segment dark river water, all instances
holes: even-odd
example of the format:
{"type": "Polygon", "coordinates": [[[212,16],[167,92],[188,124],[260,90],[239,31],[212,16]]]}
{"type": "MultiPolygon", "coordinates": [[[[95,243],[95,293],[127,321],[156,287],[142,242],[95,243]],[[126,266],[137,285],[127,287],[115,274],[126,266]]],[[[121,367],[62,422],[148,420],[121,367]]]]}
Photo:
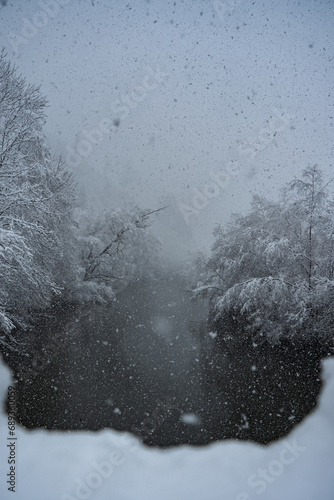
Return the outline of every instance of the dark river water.
{"type": "Polygon", "coordinates": [[[31,340],[25,349],[30,356],[15,357],[11,355],[9,360],[15,372],[22,371],[17,386],[18,421],[27,428],[66,429],[86,429],[95,430],[106,428],[130,431],[139,436],[146,444],[154,446],[171,446],[184,443],[203,444],[225,438],[246,439],[267,443],[285,434],[307,415],[316,403],[321,386],[319,349],[313,345],[301,346],[285,345],[272,347],[265,344],[261,346],[230,340],[218,343],[206,328],[207,304],[200,301],[192,302],[183,280],[173,275],[161,281],[149,280],[136,283],[118,295],[118,300],[110,304],[82,306],[64,305],[44,318],[37,327],[25,336],[31,340]]]}

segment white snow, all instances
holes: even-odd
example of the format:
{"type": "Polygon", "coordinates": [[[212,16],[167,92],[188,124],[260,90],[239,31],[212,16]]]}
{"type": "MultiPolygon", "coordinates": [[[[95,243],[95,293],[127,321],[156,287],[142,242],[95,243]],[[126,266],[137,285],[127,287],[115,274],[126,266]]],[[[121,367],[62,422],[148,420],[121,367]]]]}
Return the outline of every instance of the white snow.
{"type": "Polygon", "coordinates": [[[213,339],[215,339],[217,336],[217,332],[209,332],[208,335],[213,339]]]}
{"type": "MultiPolygon", "coordinates": [[[[247,442],[225,441],[201,448],[184,446],[169,450],[147,449],[129,434],[108,430],[97,432],[54,432],[41,430],[29,431],[16,427],[17,478],[15,494],[7,490],[6,475],[9,470],[7,440],[8,435],[7,416],[2,412],[0,416],[0,500],[71,500],[75,499],[118,500],[258,500],[334,500],[334,359],[327,359],[323,366],[325,385],[318,408],[307,418],[286,438],[266,447],[247,442]]],[[[0,394],[5,394],[10,384],[9,370],[0,362],[0,394]]]]}
{"type": "Polygon", "coordinates": [[[183,413],[180,418],[182,422],[188,425],[196,425],[196,426],[201,424],[201,419],[197,414],[191,413],[183,413]]]}

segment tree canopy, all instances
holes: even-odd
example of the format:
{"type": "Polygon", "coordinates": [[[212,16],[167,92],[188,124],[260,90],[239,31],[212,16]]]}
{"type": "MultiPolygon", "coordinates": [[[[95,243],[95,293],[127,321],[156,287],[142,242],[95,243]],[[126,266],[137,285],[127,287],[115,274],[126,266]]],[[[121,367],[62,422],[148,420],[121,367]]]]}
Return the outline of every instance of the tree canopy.
{"type": "Polygon", "coordinates": [[[251,336],[257,342],[266,339],[274,343],[283,338],[316,338],[320,341],[330,338],[334,320],[333,294],[334,290],[333,268],[334,262],[334,205],[328,189],[330,182],[325,182],[321,171],[316,165],[304,170],[301,178],[291,181],[282,192],[277,202],[270,202],[265,197],[254,196],[250,212],[244,216],[235,214],[226,229],[217,226],[211,255],[208,259],[200,258],[197,262],[200,278],[195,289],[197,294],[205,294],[210,298],[212,322],[220,325],[222,335],[232,322],[234,334],[251,336]]]}
{"type": "Polygon", "coordinates": [[[29,313],[32,309],[45,307],[50,301],[53,295],[60,292],[55,280],[54,269],[61,253],[62,237],[62,230],[68,219],[72,204],[73,178],[60,158],[53,158],[46,145],[42,129],[45,119],[44,112],[47,104],[38,87],[27,84],[24,78],[18,76],[17,71],[7,60],[4,51],[0,55],[0,251],[0,328],[8,337],[15,326],[25,326],[29,313]]]}

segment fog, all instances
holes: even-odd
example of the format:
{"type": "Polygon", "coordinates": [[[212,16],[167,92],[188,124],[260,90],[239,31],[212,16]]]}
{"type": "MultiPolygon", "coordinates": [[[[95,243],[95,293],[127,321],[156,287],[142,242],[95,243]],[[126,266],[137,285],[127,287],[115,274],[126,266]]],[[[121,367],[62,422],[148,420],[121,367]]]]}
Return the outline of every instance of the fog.
{"type": "Polygon", "coordinates": [[[132,204],[150,208],[169,206],[157,219],[155,227],[165,245],[166,252],[178,260],[199,249],[207,249],[212,243],[212,229],[216,223],[225,223],[232,212],[247,211],[253,192],[275,198],[280,187],[309,165],[317,164],[329,175],[332,167],[333,107],[333,4],[325,1],[178,1],[144,1],[121,3],[104,0],[58,0],[43,2],[10,0],[1,2],[1,43],[22,74],[31,83],[39,84],[49,101],[45,134],[54,153],[63,155],[75,174],[83,202],[96,209],[132,204]]]}
{"type": "Polygon", "coordinates": [[[6,417],[0,413],[0,432],[8,443],[0,453],[0,471],[6,491],[17,492],[17,498],[114,499],[164,498],[210,500],[250,499],[243,485],[259,494],[268,488],[265,499],[292,498],[333,499],[333,430],[323,415],[332,416],[334,365],[322,360],[334,356],[334,192],[333,159],[334,3],[329,0],[127,0],[0,0],[0,371],[4,378],[0,392],[6,417]],[[35,476],[30,467],[32,452],[43,461],[35,476]],[[279,458],[264,464],[264,457],[279,458]]]}

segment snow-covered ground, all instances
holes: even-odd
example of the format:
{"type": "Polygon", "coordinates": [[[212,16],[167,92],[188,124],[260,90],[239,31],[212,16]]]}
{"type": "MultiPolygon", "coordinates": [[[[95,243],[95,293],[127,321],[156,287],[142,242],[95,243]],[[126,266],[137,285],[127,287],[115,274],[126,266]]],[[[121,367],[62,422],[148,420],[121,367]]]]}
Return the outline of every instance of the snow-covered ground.
{"type": "MultiPolygon", "coordinates": [[[[97,432],[74,432],[26,431],[17,427],[15,433],[16,441],[9,436],[8,417],[2,412],[0,418],[0,498],[20,500],[71,500],[75,499],[120,500],[245,500],[249,499],[280,500],[334,500],[334,359],[324,361],[323,370],[325,385],[318,408],[286,438],[267,447],[244,442],[227,441],[200,448],[185,446],[169,450],[146,449],[129,434],[108,430],[97,432]],[[11,449],[15,456],[15,493],[8,491],[7,476],[10,470],[8,459],[11,449]]],[[[0,362],[0,394],[4,397],[11,382],[9,370],[0,362]]]]}

